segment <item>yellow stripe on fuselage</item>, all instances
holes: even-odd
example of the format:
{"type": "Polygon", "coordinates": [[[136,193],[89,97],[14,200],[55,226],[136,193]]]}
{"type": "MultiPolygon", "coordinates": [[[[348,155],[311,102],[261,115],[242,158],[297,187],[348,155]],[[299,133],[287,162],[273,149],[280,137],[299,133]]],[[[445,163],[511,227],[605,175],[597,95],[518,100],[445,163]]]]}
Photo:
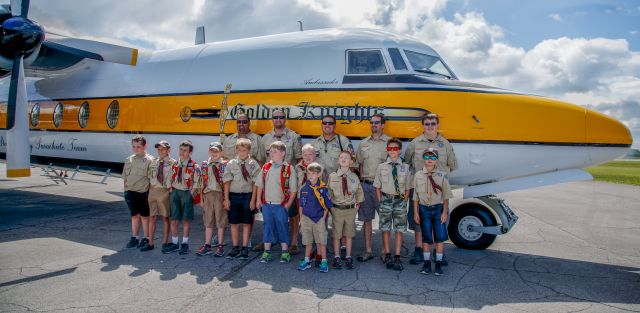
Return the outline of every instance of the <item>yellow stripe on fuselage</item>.
{"type": "MultiPolygon", "coordinates": [[[[357,103],[359,107],[384,107],[387,113],[400,108],[419,108],[438,114],[441,118],[440,131],[446,138],[456,141],[494,141],[631,145],[631,137],[627,128],[619,122],[604,115],[589,111],[582,107],[546,98],[529,95],[432,90],[396,90],[328,91],[233,92],[228,97],[228,104],[230,108],[238,104],[249,106],[260,104],[274,107],[297,106],[305,102],[312,106],[353,106],[357,103]]],[[[186,106],[192,111],[200,109],[220,109],[223,94],[202,94],[198,95],[178,95],[49,101],[37,101],[40,106],[40,123],[31,129],[86,131],[196,133],[211,134],[219,132],[219,120],[192,117],[186,122],[180,117],[186,106]],[[113,100],[118,100],[120,108],[120,117],[117,125],[113,130],[108,127],[106,121],[106,109],[113,100]],[[78,109],[85,100],[90,103],[90,117],[85,130],[78,126],[78,109]],[[63,122],[58,129],[52,123],[53,107],[59,102],[64,104],[63,122]]],[[[414,138],[423,131],[419,120],[405,121],[389,120],[384,131],[391,136],[403,138],[414,138]]],[[[338,122],[337,131],[347,136],[366,137],[371,132],[365,113],[358,120],[338,122]]],[[[317,136],[321,134],[320,121],[289,119],[286,125],[304,136],[317,136]]],[[[252,129],[260,135],[272,129],[271,120],[252,120],[252,129]]],[[[227,121],[224,133],[233,133],[236,129],[235,121],[227,121]]],[[[0,118],[0,125],[4,124],[5,118],[3,114],[0,118]]]]}

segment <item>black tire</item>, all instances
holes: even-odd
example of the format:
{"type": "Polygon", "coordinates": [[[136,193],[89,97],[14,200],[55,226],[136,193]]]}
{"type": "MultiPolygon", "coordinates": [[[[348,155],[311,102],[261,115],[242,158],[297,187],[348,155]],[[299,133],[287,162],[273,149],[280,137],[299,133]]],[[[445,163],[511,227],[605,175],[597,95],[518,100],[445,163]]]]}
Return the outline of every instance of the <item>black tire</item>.
{"type": "Polygon", "coordinates": [[[458,247],[463,249],[478,250],[483,250],[487,248],[495,241],[496,235],[483,233],[480,237],[473,240],[464,237],[459,231],[459,223],[467,216],[475,218],[481,222],[483,226],[493,226],[498,225],[494,216],[485,206],[473,203],[468,203],[454,209],[451,213],[450,220],[448,227],[448,234],[451,241],[458,247]]]}

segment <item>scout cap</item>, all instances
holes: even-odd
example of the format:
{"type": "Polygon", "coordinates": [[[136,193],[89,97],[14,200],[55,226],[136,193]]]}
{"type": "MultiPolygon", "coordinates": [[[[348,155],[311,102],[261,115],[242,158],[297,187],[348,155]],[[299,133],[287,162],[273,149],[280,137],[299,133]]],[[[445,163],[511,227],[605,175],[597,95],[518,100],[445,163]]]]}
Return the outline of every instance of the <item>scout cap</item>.
{"type": "Polygon", "coordinates": [[[166,148],[170,148],[170,145],[168,141],[163,140],[159,141],[159,142],[155,144],[155,148],[157,148],[161,146],[166,148]]]}
{"type": "Polygon", "coordinates": [[[222,151],[222,147],[221,143],[217,142],[211,142],[209,145],[209,150],[212,149],[217,149],[218,151],[222,151]]]}
{"type": "Polygon", "coordinates": [[[427,148],[429,149],[425,149],[423,153],[423,157],[425,156],[432,155],[438,157],[438,151],[433,148],[427,148]]]}

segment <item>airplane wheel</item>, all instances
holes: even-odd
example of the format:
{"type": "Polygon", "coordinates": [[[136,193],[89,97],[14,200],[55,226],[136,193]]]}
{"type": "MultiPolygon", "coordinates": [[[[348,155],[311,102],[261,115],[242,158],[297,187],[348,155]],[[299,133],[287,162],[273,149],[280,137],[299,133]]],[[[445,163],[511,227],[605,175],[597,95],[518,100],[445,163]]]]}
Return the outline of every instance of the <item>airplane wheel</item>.
{"type": "Polygon", "coordinates": [[[451,241],[459,248],[474,250],[483,250],[487,248],[494,242],[496,235],[488,234],[472,231],[468,228],[472,226],[495,226],[497,223],[494,216],[488,209],[481,205],[475,204],[467,204],[454,209],[451,213],[451,219],[448,226],[448,233],[451,241]]]}

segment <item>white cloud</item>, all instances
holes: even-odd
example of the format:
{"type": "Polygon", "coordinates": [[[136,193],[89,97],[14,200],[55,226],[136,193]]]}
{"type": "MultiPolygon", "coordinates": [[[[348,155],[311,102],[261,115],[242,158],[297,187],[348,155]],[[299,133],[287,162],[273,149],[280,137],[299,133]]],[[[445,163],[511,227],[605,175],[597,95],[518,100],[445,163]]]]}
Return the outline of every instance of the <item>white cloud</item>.
{"type": "Polygon", "coordinates": [[[553,19],[555,21],[559,22],[563,22],[563,21],[562,17],[558,14],[556,13],[554,13],[549,15],[549,18],[553,19]]]}

